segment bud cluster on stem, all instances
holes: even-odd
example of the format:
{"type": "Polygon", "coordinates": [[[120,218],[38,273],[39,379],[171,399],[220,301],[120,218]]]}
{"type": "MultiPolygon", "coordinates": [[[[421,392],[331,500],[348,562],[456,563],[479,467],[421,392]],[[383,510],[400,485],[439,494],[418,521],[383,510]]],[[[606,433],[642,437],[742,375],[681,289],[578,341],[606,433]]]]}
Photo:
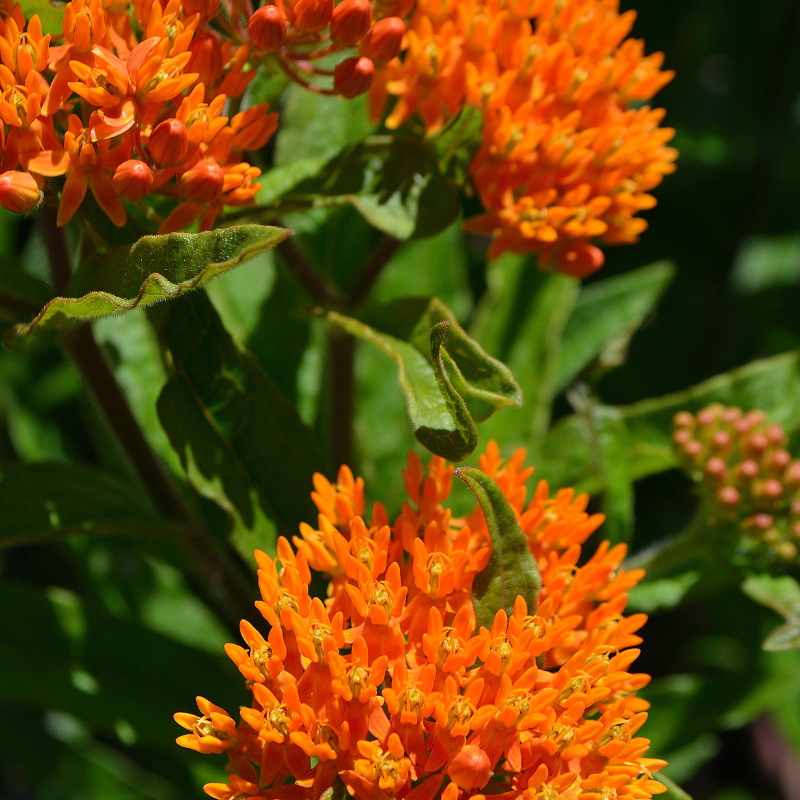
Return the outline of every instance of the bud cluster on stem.
{"type": "Polygon", "coordinates": [[[694,415],[687,411],[678,412],[674,419],[673,441],[683,467],[697,483],[699,491],[710,500],[709,524],[718,525],[735,522],[751,545],[782,560],[797,561],[800,544],[800,460],[794,458],[786,448],[788,438],[782,426],[770,422],[764,412],[757,409],[746,412],[737,407],[727,407],[715,402],[694,415]]]}

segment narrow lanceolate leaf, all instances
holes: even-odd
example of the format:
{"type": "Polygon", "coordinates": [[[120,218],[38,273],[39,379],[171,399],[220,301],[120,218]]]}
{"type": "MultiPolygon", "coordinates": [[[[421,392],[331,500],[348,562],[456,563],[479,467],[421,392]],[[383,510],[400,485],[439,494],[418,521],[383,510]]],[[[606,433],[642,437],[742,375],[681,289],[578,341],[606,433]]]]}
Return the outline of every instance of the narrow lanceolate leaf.
{"type": "Polygon", "coordinates": [[[556,391],[562,391],[593,360],[599,361],[599,367],[615,367],[624,356],[632,336],[656,306],[675,274],[675,266],[670,262],[663,261],[652,264],[626,274],[598,282],[581,289],[563,332],[559,369],[555,384],[556,391]]]}
{"type": "Polygon", "coordinates": [[[416,438],[434,453],[454,461],[463,460],[473,451],[477,443],[475,424],[507,405],[521,405],[522,394],[510,370],[498,360],[490,356],[458,325],[453,314],[440,300],[419,298],[406,300],[369,310],[364,316],[366,321],[357,320],[334,312],[325,312],[325,319],[377,347],[397,363],[399,383],[406,399],[410,421],[416,438]]]}
{"type": "Polygon", "coordinates": [[[800,648],[800,584],[790,576],[774,577],[766,573],[749,576],[741,586],[743,592],[758,603],[771,609],[785,618],[786,622],[771,632],[762,644],[764,650],[778,652],[800,648]]]}
{"type": "Polygon", "coordinates": [[[514,511],[498,486],[489,476],[475,468],[463,467],[455,469],[455,475],[464,482],[476,497],[482,510],[491,536],[492,553],[486,568],[476,576],[473,585],[473,602],[479,625],[490,627],[497,611],[503,609],[508,615],[512,613],[517,596],[523,596],[530,610],[536,609],[541,580],[536,562],[528,546],[527,540],[518,523],[514,511]]]}
{"type": "Polygon", "coordinates": [[[139,490],[98,469],[75,464],[47,463],[13,463],[0,467],[0,547],[44,542],[62,538],[71,534],[148,534],[160,525],[152,508],[139,490]]]}
{"type": "Polygon", "coordinates": [[[299,522],[315,518],[309,495],[313,472],[323,471],[324,461],[311,431],[302,423],[294,406],[283,396],[250,353],[239,348],[226,331],[205,293],[197,293],[167,308],[160,325],[160,336],[171,357],[172,373],[158,401],[159,418],[192,483],[202,493],[220,503],[234,517],[233,539],[268,547],[274,544],[275,532],[268,517],[285,533],[296,532],[299,522]]]}
{"type": "Polygon", "coordinates": [[[58,297],[49,301],[30,322],[18,324],[5,335],[7,342],[19,337],[26,337],[38,330],[56,328],[142,307],[184,294],[276,245],[291,233],[286,230],[269,226],[249,225],[195,234],[178,233],[161,236],[145,236],[132,245],[93,255],[78,268],[70,284],[67,297],[58,297]]]}

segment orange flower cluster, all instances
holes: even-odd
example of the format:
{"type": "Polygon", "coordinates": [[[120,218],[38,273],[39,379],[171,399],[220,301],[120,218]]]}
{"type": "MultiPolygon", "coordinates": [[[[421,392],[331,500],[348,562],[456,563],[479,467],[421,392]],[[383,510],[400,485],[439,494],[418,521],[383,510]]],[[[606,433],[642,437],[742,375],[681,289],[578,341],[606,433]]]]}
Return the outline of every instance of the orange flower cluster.
{"type": "Polygon", "coordinates": [[[685,410],[675,415],[673,440],[683,466],[709,497],[708,524],[717,525],[735,522],[744,535],[746,544],[753,555],[766,552],[782,560],[797,561],[800,547],[800,460],[794,458],[786,448],[788,438],[782,426],[769,422],[765,413],[757,409],[744,413],[739,407],[727,407],[715,402],[694,415],[685,410]]]}
{"type": "Polygon", "coordinates": [[[542,588],[535,608],[518,596],[510,614],[499,609],[488,627],[477,625],[471,584],[490,559],[491,539],[480,507],[461,520],[443,505],[450,491],[454,468],[435,456],[426,469],[412,452],[404,476],[409,498],[392,526],[379,502],[366,521],[363,482],[342,466],[336,485],[316,474],[312,497],[319,511],[318,528],[303,524],[293,550],[287,540],[279,539],[277,559],[257,552],[262,600],[255,604],[271,627],[266,638],[246,620],[240,626],[246,647],[230,644],[226,649],[252,692],[252,707],[242,708],[238,724],[225,710],[198,697],[200,715],[178,713],[175,720],[189,731],[178,743],[203,753],[227,753],[231,783],[206,785],[206,793],[219,800],[270,798],[316,800],[340,781],[358,800],[459,800],[491,796],[505,800],[644,800],[666,789],[651,776],[665,762],[644,757],[650,742],[637,734],[649,705],[635,694],[650,678],[630,672],[645,615],[623,616],[628,591],[642,576],[642,570],[625,571],[621,566],[626,547],[604,544],[580,567],[581,545],[603,521],[586,513],[587,498],[562,489],[553,499],[542,481],[527,506],[525,484],[533,470],[523,466],[524,450],[504,463],[495,444],[490,444],[480,468],[497,482],[516,513],[541,573],[542,588]],[[311,569],[324,573],[330,580],[327,600],[310,596],[311,569]]]}
{"type": "Polygon", "coordinates": [[[375,70],[397,55],[406,28],[401,18],[390,15],[397,6],[406,14],[407,0],[378,2],[374,13],[370,0],[343,0],[334,9],[334,0],[288,0],[254,10],[250,0],[135,0],[111,3],[106,0],[70,0],[64,11],[63,36],[56,45],[35,15],[26,22],[19,5],[0,0],[0,206],[24,214],[39,206],[44,188],[60,191],[58,222],[62,227],[72,219],[89,189],[110,219],[120,227],[128,220],[123,200],[136,203],[154,192],[180,201],[159,227],[161,233],[179,230],[199,219],[201,230],[211,229],[222,207],[247,204],[258,191],[260,170],[246,161],[245,153],[263,147],[277,128],[277,116],[261,103],[236,114],[238,101],[260,65],[271,71],[279,68],[311,90],[352,97],[368,90],[375,70]],[[360,55],[342,61],[332,72],[315,68],[313,60],[358,46],[360,55]],[[299,73],[333,75],[333,89],[320,89],[299,73]]]}
{"type": "Polygon", "coordinates": [[[604,255],[591,241],[596,239],[609,244],[635,242],[648,223],[634,215],[656,204],[649,192],[673,169],[677,151],[665,146],[675,131],[659,127],[665,111],[640,106],[672,78],[673,73],[659,71],[664,57],[659,53],[645,57],[643,41],[626,38],[635,18],[635,12],[618,13],[618,0],[418,0],[405,41],[405,58],[392,60],[372,86],[373,113],[379,115],[389,94],[399,98],[386,123],[392,129],[418,111],[429,132],[439,128],[466,103],[478,106],[484,115],[483,144],[470,170],[486,212],[465,225],[469,231],[494,236],[490,258],[507,251],[539,254],[541,264],[582,278],[602,266],[604,255]]]}

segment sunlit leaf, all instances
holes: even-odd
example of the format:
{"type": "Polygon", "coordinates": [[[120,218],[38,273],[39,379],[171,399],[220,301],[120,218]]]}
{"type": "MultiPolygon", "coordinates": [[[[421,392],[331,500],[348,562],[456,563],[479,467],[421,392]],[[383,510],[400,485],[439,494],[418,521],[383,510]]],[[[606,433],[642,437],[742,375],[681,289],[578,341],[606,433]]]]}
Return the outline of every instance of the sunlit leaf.
{"type": "Polygon", "coordinates": [[[38,15],[42,25],[43,32],[59,36],[63,34],[63,23],[65,3],[51,3],[50,0],[19,0],[22,12],[25,18],[29,20],[34,15],[38,15]]]}
{"type": "Polygon", "coordinates": [[[592,284],[581,289],[563,332],[558,375],[555,382],[556,391],[563,389],[595,358],[603,359],[604,348],[613,349],[617,352],[626,350],[629,339],[655,307],[675,274],[675,266],[670,262],[658,262],[637,270],[592,284]]]}
{"type": "Polygon", "coordinates": [[[460,467],[455,470],[455,476],[464,482],[477,499],[482,510],[491,536],[492,552],[486,567],[474,579],[472,597],[478,623],[490,629],[496,612],[503,609],[509,617],[513,612],[516,599],[519,595],[526,601],[528,609],[535,609],[541,584],[538,568],[513,510],[497,484],[486,474],[477,469],[469,467],[460,467]]]}
{"type": "Polygon", "coordinates": [[[266,226],[248,225],[196,234],[179,233],[162,236],[145,236],[132,245],[94,255],[82,264],[73,277],[66,297],[58,297],[49,301],[30,322],[13,327],[5,338],[26,337],[36,330],[55,328],[145,306],[186,293],[272,247],[289,235],[287,230],[266,226]]]}
{"type": "Polygon", "coordinates": [[[800,648],[800,584],[791,576],[774,577],[766,573],[747,576],[741,587],[743,592],[758,603],[771,609],[785,618],[786,622],[774,630],[767,636],[762,645],[764,650],[778,652],[800,648]]]}
{"type": "Polygon", "coordinates": [[[406,299],[383,307],[369,309],[364,316],[372,325],[335,312],[325,312],[325,318],[352,334],[378,347],[397,363],[400,386],[405,396],[412,429],[418,441],[437,454],[452,460],[463,460],[473,451],[477,443],[476,423],[502,407],[521,403],[521,393],[510,371],[502,363],[486,354],[457,323],[451,311],[437,299],[406,299]],[[441,321],[447,322],[447,328],[438,328],[434,337],[431,330],[441,321]],[[448,336],[442,346],[445,331],[448,336]]]}
{"type": "Polygon", "coordinates": [[[159,417],[193,484],[201,493],[220,503],[234,517],[234,540],[271,548],[276,537],[273,522],[287,535],[295,532],[300,521],[314,520],[316,514],[309,496],[313,472],[324,470],[324,463],[314,437],[299,419],[296,409],[278,390],[250,353],[239,348],[222,326],[221,321],[205,295],[199,293],[167,308],[160,325],[160,336],[171,357],[172,373],[158,401],[159,417]]]}

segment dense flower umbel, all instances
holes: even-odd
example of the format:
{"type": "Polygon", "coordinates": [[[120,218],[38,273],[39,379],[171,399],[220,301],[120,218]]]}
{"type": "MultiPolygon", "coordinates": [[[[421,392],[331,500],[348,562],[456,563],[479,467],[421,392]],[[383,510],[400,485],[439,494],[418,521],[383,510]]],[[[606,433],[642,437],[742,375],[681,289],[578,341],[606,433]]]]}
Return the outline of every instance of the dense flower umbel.
{"type": "Polygon", "coordinates": [[[457,520],[443,504],[450,492],[454,469],[436,456],[426,468],[412,452],[404,476],[409,498],[392,526],[379,502],[366,519],[363,481],[342,466],[336,485],[316,474],[312,497],[319,511],[318,528],[303,525],[293,547],[280,538],[277,559],[257,552],[262,600],[255,604],[271,627],[266,637],[245,620],[240,627],[245,646],[226,646],[252,693],[252,707],[242,708],[238,725],[225,711],[198,697],[200,715],[178,714],[175,719],[188,731],[177,742],[204,753],[227,753],[231,783],[205,786],[214,798],[319,798],[339,777],[358,800],[431,799],[460,800],[492,794],[506,800],[643,800],[665,790],[652,776],[665,762],[644,757],[650,742],[636,734],[646,718],[647,703],[635,695],[649,676],[630,672],[644,615],[623,616],[628,591],[643,575],[620,567],[626,548],[604,544],[580,567],[581,545],[603,521],[586,513],[587,498],[562,489],[552,499],[544,481],[526,506],[524,450],[504,462],[493,442],[481,460],[481,469],[494,478],[514,509],[541,571],[542,589],[535,609],[518,596],[511,616],[499,610],[489,628],[477,626],[471,595],[473,580],[489,560],[491,542],[481,510],[457,520]],[[308,595],[312,568],[331,579],[326,601],[308,595]]]}
{"type": "Polygon", "coordinates": [[[765,413],[756,409],[746,413],[737,407],[727,407],[715,402],[694,415],[685,410],[675,416],[673,441],[683,465],[709,499],[709,524],[718,525],[736,522],[744,535],[744,542],[757,550],[765,551],[782,560],[797,561],[800,544],[800,460],[794,459],[786,448],[788,438],[780,425],[769,422],[765,413]]]}
{"type": "Polygon", "coordinates": [[[656,204],[649,192],[673,169],[677,151],[665,146],[675,131],[658,127],[665,112],[640,105],[671,79],[673,72],[661,72],[662,54],[645,57],[643,41],[626,38],[632,26],[636,12],[618,13],[618,0],[418,0],[406,34],[404,58],[392,60],[375,80],[371,95],[374,114],[379,114],[389,94],[399,98],[386,123],[393,128],[417,112],[430,132],[437,129],[466,103],[478,106],[484,114],[483,145],[471,167],[473,180],[487,213],[467,222],[467,230],[495,236],[490,252],[492,258],[505,251],[540,253],[540,264],[583,277],[602,266],[603,254],[591,241],[613,244],[635,242],[647,223],[634,215],[656,204]]]}
{"type": "Polygon", "coordinates": [[[124,225],[128,214],[122,201],[139,202],[153,191],[179,200],[160,228],[161,233],[179,230],[199,219],[201,229],[210,229],[223,207],[249,203],[258,191],[260,170],[248,162],[244,153],[263,147],[277,128],[277,116],[264,103],[236,113],[228,99],[240,97],[260,66],[270,71],[280,69],[312,91],[351,97],[368,90],[376,66],[397,56],[406,25],[393,11],[408,12],[408,3],[379,3],[374,9],[369,0],[343,0],[334,8],[333,0],[287,0],[255,9],[250,0],[133,0],[111,3],[100,0],[70,0],[64,11],[63,37],[44,36],[38,16],[25,20],[19,5],[0,0],[0,206],[26,214],[38,205],[45,189],[60,193],[58,225],[68,224],[81,205],[88,189],[116,226],[124,225]],[[357,53],[341,62],[333,72],[314,67],[317,58],[345,51],[357,53]],[[331,88],[308,82],[311,75],[333,76],[331,88]]]}

